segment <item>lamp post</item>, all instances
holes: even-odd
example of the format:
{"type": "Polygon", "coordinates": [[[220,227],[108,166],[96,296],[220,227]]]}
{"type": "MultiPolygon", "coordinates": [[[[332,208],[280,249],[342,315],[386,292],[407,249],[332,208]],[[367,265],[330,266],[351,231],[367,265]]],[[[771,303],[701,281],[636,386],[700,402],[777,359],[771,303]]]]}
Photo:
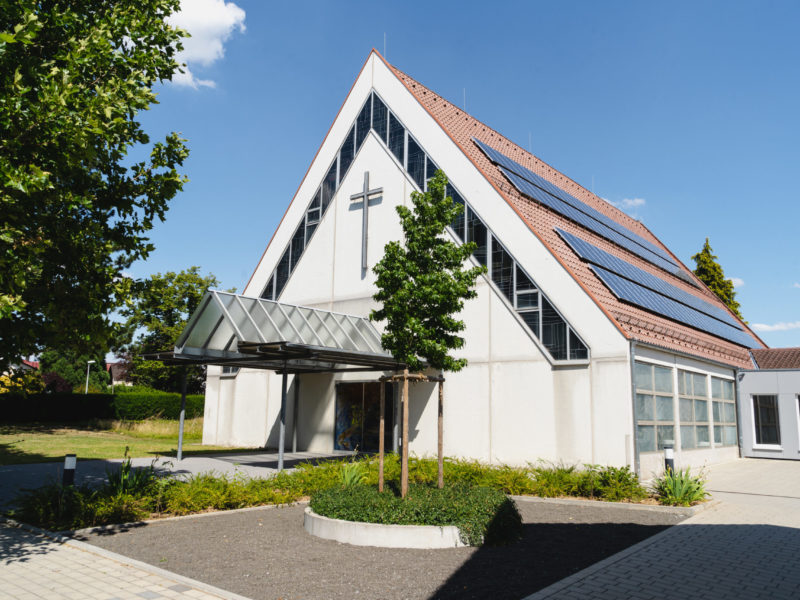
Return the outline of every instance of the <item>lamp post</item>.
{"type": "Polygon", "coordinates": [[[97,361],[93,360],[88,360],[87,363],[86,383],[85,386],[85,394],[88,394],[89,377],[90,371],[90,365],[95,363],[97,361]]]}

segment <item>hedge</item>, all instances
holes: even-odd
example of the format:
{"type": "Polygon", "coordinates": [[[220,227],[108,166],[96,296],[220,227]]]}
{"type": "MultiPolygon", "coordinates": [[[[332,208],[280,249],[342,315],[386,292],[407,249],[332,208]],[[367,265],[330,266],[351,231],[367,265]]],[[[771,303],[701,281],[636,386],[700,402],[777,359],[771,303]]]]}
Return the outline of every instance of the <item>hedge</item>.
{"type": "MultiPolygon", "coordinates": [[[[149,393],[106,394],[44,393],[27,395],[7,394],[0,394],[0,408],[5,422],[79,422],[94,419],[108,419],[141,420],[157,417],[167,419],[179,419],[181,394],[175,393],[149,393]]],[[[186,418],[202,416],[204,411],[204,395],[186,395],[186,418]]]]}

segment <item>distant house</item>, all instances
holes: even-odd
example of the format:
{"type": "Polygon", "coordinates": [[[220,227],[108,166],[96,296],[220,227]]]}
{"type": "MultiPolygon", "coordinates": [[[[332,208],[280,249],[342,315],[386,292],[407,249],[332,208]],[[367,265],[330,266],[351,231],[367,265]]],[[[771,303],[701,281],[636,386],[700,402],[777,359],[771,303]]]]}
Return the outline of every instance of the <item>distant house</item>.
{"type": "Polygon", "coordinates": [[[112,386],[119,385],[131,386],[132,384],[128,377],[128,365],[123,362],[117,362],[115,363],[106,363],[106,369],[110,376],[112,386]]]}
{"type": "Polygon", "coordinates": [[[752,349],[751,353],[755,369],[741,371],[738,376],[739,394],[740,433],[742,454],[748,457],[790,459],[800,460],[800,347],[786,348],[752,349]]]}

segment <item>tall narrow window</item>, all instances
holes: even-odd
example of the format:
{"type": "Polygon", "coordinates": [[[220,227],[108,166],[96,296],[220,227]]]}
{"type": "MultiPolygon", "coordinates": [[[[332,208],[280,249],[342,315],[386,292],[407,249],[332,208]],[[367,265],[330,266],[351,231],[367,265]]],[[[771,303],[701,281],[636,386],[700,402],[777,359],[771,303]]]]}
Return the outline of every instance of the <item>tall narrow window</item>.
{"type": "Polygon", "coordinates": [[[389,112],[389,140],[388,144],[390,149],[395,156],[402,164],[404,160],[405,136],[405,130],[401,123],[397,120],[393,114],[389,112]]]}
{"type": "Polygon", "coordinates": [[[462,242],[466,241],[464,237],[465,216],[466,208],[464,200],[455,190],[449,183],[446,189],[446,195],[453,199],[454,204],[461,204],[462,210],[460,214],[456,216],[450,226],[462,242]]]}
{"type": "Polygon", "coordinates": [[[337,187],[337,163],[335,160],[329,171],[325,177],[322,184],[321,193],[322,212],[325,213],[332,199],[337,187]]]}
{"type": "Polygon", "coordinates": [[[493,236],[492,241],[492,268],[491,275],[494,282],[509,301],[513,302],[514,297],[513,278],[514,263],[512,258],[498,242],[493,236]]]}
{"type": "Polygon", "coordinates": [[[468,207],[466,219],[467,239],[468,242],[474,242],[477,246],[473,254],[480,264],[487,265],[487,228],[478,216],[468,207]]]}
{"type": "Polygon", "coordinates": [[[275,277],[273,273],[263,291],[262,290],[261,298],[269,300],[275,300],[274,291],[274,281],[275,277]]]}
{"type": "Polygon", "coordinates": [[[569,334],[569,360],[583,360],[588,359],[588,349],[578,337],[570,327],[569,334]]]}
{"type": "Polygon", "coordinates": [[[714,444],[722,446],[730,446],[737,445],[737,438],[736,415],[734,396],[734,381],[712,377],[712,390],[713,408],[712,413],[714,425],[714,444]]]}
{"type": "Polygon", "coordinates": [[[753,400],[755,432],[755,440],[757,445],[780,445],[779,418],[778,409],[777,396],[773,395],[754,395],[753,400]]]}
{"type": "Polygon", "coordinates": [[[637,444],[640,452],[654,452],[660,450],[666,440],[674,441],[674,409],[672,369],[639,362],[635,362],[634,385],[636,393],[635,402],[635,409],[637,444]]]}
{"type": "Polygon", "coordinates": [[[371,105],[370,98],[368,98],[357,118],[356,123],[356,139],[355,141],[357,153],[366,138],[370,128],[371,116],[371,105]]]}
{"type": "Polygon", "coordinates": [[[302,222],[297,229],[291,241],[291,251],[290,272],[293,272],[303,252],[305,245],[305,228],[302,222]]]}
{"type": "Polygon", "coordinates": [[[277,266],[275,274],[275,290],[274,299],[277,299],[280,295],[288,280],[290,272],[290,255],[291,247],[287,247],[277,266]]]}
{"type": "Polygon", "coordinates": [[[565,322],[553,307],[545,298],[541,298],[542,324],[542,331],[541,340],[543,344],[548,350],[554,359],[559,360],[563,360],[567,359],[567,326],[565,322]]]}
{"type": "Polygon", "coordinates": [[[340,151],[339,163],[340,167],[340,179],[343,178],[353,160],[355,151],[354,150],[354,128],[351,128],[346,137],[340,151]]]}
{"type": "Polygon", "coordinates": [[[413,180],[421,190],[424,187],[425,163],[426,156],[422,149],[410,135],[408,139],[407,168],[406,169],[413,180]]]}
{"type": "Polygon", "coordinates": [[[678,372],[679,396],[680,435],[682,449],[703,448],[710,446],[709,427],[709,416],[707,383],[706,375],[681,370],[678,372]]]}
{"type": "Polygon", "coordinates": [[[438,168],[434,162],[428,156],[426,162],[425,184],[425,188],[427,191],[427,183],[435,174],[438,168]]]}
{"type": "Polygon", "coordinates": [[[383,102],[377,95],[373,93],[373,102],[372,127],[383,141],[388,144],[388,110],[386,106],[383,102]]]}

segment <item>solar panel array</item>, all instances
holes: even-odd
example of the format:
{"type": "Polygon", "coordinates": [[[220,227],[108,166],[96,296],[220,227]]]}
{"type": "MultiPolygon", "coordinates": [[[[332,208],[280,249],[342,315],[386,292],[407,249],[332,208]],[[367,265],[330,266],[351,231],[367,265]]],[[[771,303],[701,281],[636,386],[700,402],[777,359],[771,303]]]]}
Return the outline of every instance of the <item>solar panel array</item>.
{"type": "Polygon", "coordinates": [[[473,140],[489,159],[500,167],[502,172],[521,193],[531,197],[555,211],[577,222],[592,231],[628,250],[662,269],[694,284],[686,275],[681,267],[663,250],[549,182],[500,152],[473,138],[473,140]]]}
{"type": "Polygon", "coordinates": [[[755,347],[759,345],[752,336],[743,331],[727,325],[708,315],[644,287],[596,265],[592,265],[591,268],[606,286],[620,299],[666,317],[748,348],[755,347]]]}
{"type": "Polygon", "coordinates": [[[586,261],[599,266],[642,286],[690,307],[731,326],[737,329],[743,330],[738,321],[721,308],[670,284],[655,276],[633,265],[598,248],[592,244],[574,235],[560,229],[555,230],[579,256],[586,261]]]}

